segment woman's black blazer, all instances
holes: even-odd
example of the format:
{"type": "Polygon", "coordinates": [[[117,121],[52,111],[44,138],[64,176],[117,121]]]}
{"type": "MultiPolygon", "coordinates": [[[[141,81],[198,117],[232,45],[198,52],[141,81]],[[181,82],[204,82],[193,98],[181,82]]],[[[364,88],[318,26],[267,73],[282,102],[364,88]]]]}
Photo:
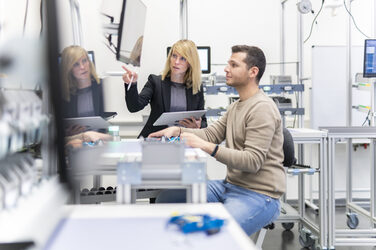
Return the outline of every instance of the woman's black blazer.
{"type": "MultiPolygon", "coordinates": [[[[104,112],[103,103],[103,96],[102,83],[98,84],[94,79],[91,83],[92,97],[93,98],[94,112],[95,116],[103,116],[104,112]]],[[[73,118],[78,117],[78,97],[75,93],[75,95],[71,94],[70,97],[70,102],[64,101],[64,106],[62,107],[64,116],[66,118],[73,118]]]]}
{"type": "MultiPolygon", "coordinates": [[[[132,85],[128,92],[127,89],[128,84],[125,83],[125,99],[128,110],[133,113],[142,110],[149,102],[151,106],[151,113],[146,123],[139,136],[147,137],[150,133],[158,131],[167,127],[168,126],[153,126],[154,122],[158,119],[161,114],[165,112],[170,112],[171,90],[171,82],[169,78],[162,80],[160,76],[150,74],[148,80],[141,92],[138,93],[136,85],[132,85]]],[[[198,110],[203,110],[205,105],[204,100],[203,88],[201,84],[201,90],[195,95],[192,94],[192,88],[186,89],[187,111],[198,110]]],[[[207,127],[207,121],[205,116],[202,116],[201,128],[207,127]]]]}

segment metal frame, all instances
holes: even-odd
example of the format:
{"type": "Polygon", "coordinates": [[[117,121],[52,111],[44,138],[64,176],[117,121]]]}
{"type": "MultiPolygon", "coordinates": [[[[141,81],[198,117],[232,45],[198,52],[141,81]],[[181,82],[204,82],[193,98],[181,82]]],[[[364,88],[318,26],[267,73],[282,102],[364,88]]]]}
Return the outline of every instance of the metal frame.
{"type": "MultiPolygon", "coordinates": [[[[270,84],[268,85],[259,85],[259,88],[264,90],[263,91],[266,93],[270,94],[274,93],[276,94],[287,93],[291,94],[295,92],[304,92],[304,85],[302,84],[270,84]]],[[[213,85],[215,86],[205,85],[204,88],[204,93],[208,95],[216,95],[219,93],[231,94],[238,95],[238,93],[235,88],[224,84],[222,85],[213,85]]]]}
{"type": "Polygon", "coordinates": [[[78,1],[76,0],[70,0],[71,15],[72,19],[71,21],[72,23],[72,28],[74,44],[77,45],[81,45],[79,46],[84,47],[82,26],[80,11],[80,7],[78,1]]]}
{"type": "Polygon", "coordinates": [[[173,168],[167,169],[160,169],[156,168],[150,169],[144,168],[140,162],[123,162],[118,164],[118,169],[117,173],[118,179],[118,186],[116,199],[118,203],[126,204],[135,203],[136,197],[136,189],[144,189],[151,188],[164,189],[168,188],[177,189],[187,189],[187,203],[206,203],[206,164],[203,162],[184,162],[181,166],[177,165],[173,168]]]}
{"type": "Polygon", "coordinates": [[[188,39],[188,0],[180,0],[180,5],[179,18],[179,22],[180,38],[183,39],[188,39]]]}
{"type": "MultiPolygon", "coordinates": [[[[303,81],[304,79],[303,74],[304,62],[303,53],[304,55],[303,46],[303,20],[301,12],[297,12],[297,70],[297,75],[298,85],[304,86],[303,81]]],[[[281,14],[280,18],[281,22],[281,31],[280,40],[281,44],[280,49],[280,57],[281,63],[280,70],[281,74],[285,74],[285,43],[285,5],[288,0],[281,0],[281,14]]],[[[304,108],[303,101],[303,93],[298,91],[298,97],[297,108],[304,108]]],[[[298,127],[303,129],[304,125],[304,118],[302,114],[298,118],[298,127]]],[[[300,147],[298,152],[299,158],[303,159],[303,155],[304,153],[302,147],[300,147]]],[[[299,0],[296,1],[299,2],[299,0]]]]}
{"type": "Polygon", "coordinates": [[[309,129],[289,129],[295,143],[299,146],[303,146],[303,144],[317,144],[319,152],[319,168],[314,170],[310,169],[288,169],[287,173],[299,176],[298,183],[299,188],[298,205],[298,211],[282,201],[281,206],[286,212],[286,214],[281,214],[275,222],[287,223],[292,222],[297,222],[301,223],[300,231],[304,227],[308,228],[312,232],[320,237],[318,243],[321,249],[327,249],[328,238],[327,209],[327,182],[326,178],[327,174],[327,167],[325,159],[326,159],[327,145],[326,141],[327,133],[324,131],[309,129]],[[313,174],[318,172],[319,178],[319,201],[320,219],[318,224],[314,223],[306,217],[305,210],[304,178],[303,174],[313,174]]]}
{"type": "MultiPolygon", "coordinates": [[[[331,250],[340,245],[353,246],[372,246],[376,245],[376,229],[375,225],[376,221],[376,208],[375,204],[376,198],[375,193],[375,184],[376,154],[375,150],[376,132],[376,128],[372,127],[323,127],[322,129],[328,132],[328,156],[327,160],[328,164],[328,177],[327,181],[328,189],[328,230],[329,234],[328,243],[331,250]],[[347,140],[347,146],[351,145],[353,139],[371,139],[370,147],[371,149],[371,172],[370,176],[371,180],[371,190],[370,203],[371,211],[369,212],[353,202],[351,194],[352,183],[351,178],[347,178],[346,189],[346,208],[352,211],[355,211],[367,217],[370,221],[370,229],[336,229],[335,220],[335,151],[336,143],[343,139],[347,140]]],[[[351,162],[348,162],[346,174],[351,173],[351,162]]]]}
{"type": "MultiPolygon", "coordinates": [[[[108,143],[105,147],[83,149],[71,155],[70,160],[75,167],[73,175],[79,180],[80,176],[95,175],[117,175],[118,179],[118,185],[116,193],[117,202],[127,204],[135,202],[137,195],[136,189],[157,189],[162,188],[187,189],[187,202],[194,203],[206,203],[206,154],[200,150],[184,148],[184,143],[152,142],[143,142],[143,140],[127,140],[125,141],[108,143]],[[173,144],[177,144],[184,149],[178,149],[177,151],[170,147],[173,144]],[[146,143],[149,147],[145,147],[139,148],[146,143]]],[[[79,201],[79,190],[76,190],[76,201],[79,201]]]]}
{"type": "Polygon", "coordinates": [[[5,20],[4,15],[5,17],[4,13],[5,7],[5,0],[0,0],[0,41],[3,41],[4,39],[4,32],[3,32],[5,20]]]}
{"type": "Polygon", "coordinates": [[[322,249],[327,249],[328,238],[327,225],[327,186],[325,177],[327,176],[327,165],[325,159],[326,159],[327,145],[326,141],[327,133],[323,131],[307,129],[289,129],[295,144],[302,146],[305,144],[317,144],[319,152],[319,169],[316,171],[319,176],[319,209],[320,213],[319,215],[320,219],[317,225],[306,217],[305,209],[304,178],[303,174],[311,174],[314,172],[305,169],[297,172],[295,169],[289,169],[287,173],[299,174],[298,185],[298,211],[297,211],[287,204],[283,204],[283,207],[286,211],[286,215],[281,215],[277,220],[277,222],[300,222],[304,226],[320,237],[318,243],[322,249]]]}

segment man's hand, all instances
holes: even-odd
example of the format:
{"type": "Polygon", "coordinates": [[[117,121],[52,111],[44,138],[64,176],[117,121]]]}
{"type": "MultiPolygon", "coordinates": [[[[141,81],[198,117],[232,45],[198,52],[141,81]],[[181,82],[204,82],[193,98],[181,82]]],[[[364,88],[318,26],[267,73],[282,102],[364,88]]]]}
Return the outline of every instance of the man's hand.
{"type": "Polygon", "coordinates": [[[201,117],[198,119],[194,119],[196,118],[192,116],[191,118],[187,118],[183,120],[179,121],[179,124],[187,128],[201,128],[201,119],[202,121],[201,117]]]}
{"type": "Polygon", "coordinates": [[[213,152],[216,145],[212,143],[206,141],[195,135],[194,134],[186,132],[181,134],[181,139],[183,139],[188,146],[195,148],[199,148],[206,152],[206,153],[210,154],[213,152]]]}
{"type": "Polygon", "coordinates": [[[67,136],[71,136],[76,135],[82,133],[87,130],[87,127],[86,126],[82,126],[75,124],[73,125],[71,125],[65,128],[65,135],[67,136]]]}
{"type": "Polygon", "coordinates": [[[160,137],[164,136],[168,138],[172,137],[173,136],[179,136],[180,130],[180,129],[181,128],[173,126],[175,127],[169,127],[165,129],[149,134],[148,138],[155,137],[160,137]]]}
{"type": "Polygon", "coordinates": [[[110,135],[93,131],[88,131],[84,133],[83,134],[83,138],[85,142],[94,142],[100,140],[107,141],[112,139],[112,137],[110,135]]]}
{"type": "Polygon", "coordinates": [[[71,146],[73,148],[81,148],[82,146],[83,141],[80,139],[74,139],[69,141],[64,145],[67,147],[71,146]]]}

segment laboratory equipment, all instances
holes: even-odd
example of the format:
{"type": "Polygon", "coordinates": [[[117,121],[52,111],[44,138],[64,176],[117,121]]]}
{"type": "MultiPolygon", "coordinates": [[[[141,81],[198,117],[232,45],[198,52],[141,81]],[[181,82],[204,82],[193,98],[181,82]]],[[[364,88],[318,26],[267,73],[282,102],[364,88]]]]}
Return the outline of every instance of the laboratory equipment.
{"type": "Polygon", "coordinates": [[[292,77],[289,75],[270,75],[270,83],[273,84],[292,84],[292,77]]]}
{"type": "Polygon", "coordinates": [[[363,72],[363,76],[373,78],[371,77],[376,77],[376,39],[367,39],[365,40],[364,51],[363,72]]]}

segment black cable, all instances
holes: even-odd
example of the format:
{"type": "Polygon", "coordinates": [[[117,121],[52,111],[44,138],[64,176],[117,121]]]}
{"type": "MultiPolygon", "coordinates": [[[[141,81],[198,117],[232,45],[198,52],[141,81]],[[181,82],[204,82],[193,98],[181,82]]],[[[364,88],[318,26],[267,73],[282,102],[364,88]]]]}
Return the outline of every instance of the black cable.
{"type": "Polygon", "coordinates": [[[352,20],[354,25],[359,32],[365,36],[365,37],[370,38],[369,36],[368,36],[359,29],[355,21],[353,16],[349,10],[348,9],[345,1],[347,0],[344,0],[344,6],[347,12],[350,16],[352,20]]]}
{"type": "Polygon", "coordinates": [[[114,52],[113,50],[105,41],[104,43],[109,50],[116,55],[117,54],[115,50],[114,52]]]}
{"type": "Polygon", "coordinates": [[[106,17],[109,18],[111,23],[115,22],[114,21],[114,17],[102,12],[101,14],[106,17]]]}
{"type": "Polygon", "coordinates": [[[293,168],[311,168],[311,166],[309,165],[302,164],[294,163],[292,167],[293,168]]]}
{"type": "Polygon", "coordinates": [[[310,32],[308,36],[304,41],[305,44],[308,41],[312,34],[314,24],[317,18],[321,12],[325,1],[326,0],[322,0],[322,3],[320,8],[313,20],[311,25],[310,32]]]}
{"type": "Polygon", "coordinates": [[[365,121],[363,122],[362,126],[364,126],[364,125],[368,120],[370,126],[370,121],[369,117],[371,110],[369,110],[366,117],[365,121]]]}
{"type": "Polygon", "coordinates": [[[24,18],[23,31],[23,36],[25,32],[25,30],[27,17],[28,11],[29,0],[26,1],[26,6],[24,18]]]}
{"type": "Polygon", "coordinates": [[[107,40],[109,44],[109,46],[105,43],[106,44],[108,48],[110,48],[112,52],[116,53],[115,54],[117,53],[113,51],[111,48],[111,45],[115,50],[116,51],[117,51],[117,48],[113,42],[112,44],[112,35],[109,35],[107,38],[106,35],[104,35],[107,40]]]}
{"type": "MultiPolygon", "coordinates": [[[[295,125],[297,117],[297,112],[299,111],[296,111],[294,117],[293,126],[291,127],[295,128],[295,125]]],[[[293,93],[295,94],[296,101],[296,105],[297,107],[299,102],[298,99],[297,92],[293,93]]]]}

